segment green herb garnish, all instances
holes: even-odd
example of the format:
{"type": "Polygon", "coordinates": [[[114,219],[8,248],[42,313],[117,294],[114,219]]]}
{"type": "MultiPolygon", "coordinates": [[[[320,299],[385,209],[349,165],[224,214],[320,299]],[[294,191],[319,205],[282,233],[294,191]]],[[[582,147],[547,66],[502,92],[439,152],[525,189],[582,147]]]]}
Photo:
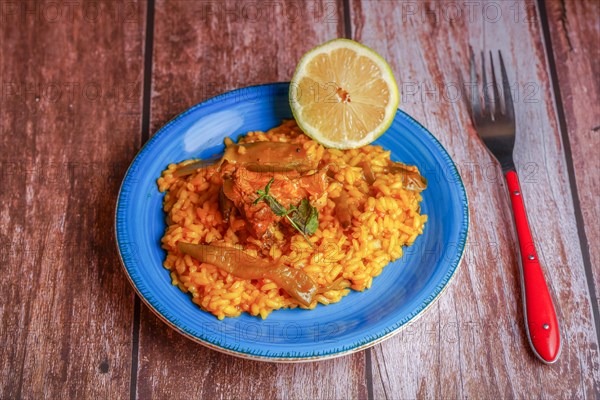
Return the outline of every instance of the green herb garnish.
{"type": "Polygon", "coordinates": [[[258,190],[257,193],[259,196],[252,204],[256,204],[261,201],[263,201],[268,204],[274,214],[281,217],[285,217],[295,229],[301,233],[307,242],[313,246],[313,245],[307,237],[314,234],[318,228],[318,210],[310,204],[310,203],[307,199],[303,199],[298,207],[291,205],[289,209],[287,209],[282,205],[269,193],[270,187],[274,180],[272,177],[263,190],[258,190]]]}

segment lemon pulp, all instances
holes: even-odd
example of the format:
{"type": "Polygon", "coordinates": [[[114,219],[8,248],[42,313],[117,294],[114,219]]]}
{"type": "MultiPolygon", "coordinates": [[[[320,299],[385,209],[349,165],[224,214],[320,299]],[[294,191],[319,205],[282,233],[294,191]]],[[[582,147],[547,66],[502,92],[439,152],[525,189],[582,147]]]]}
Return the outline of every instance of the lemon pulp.
{"type": "Polygon", "coordinates": [[[311,50],[302,57],[295,71],[290,88],[290,105],[298,124],[305,133],[325,146],[343,149],[360,147],[370,143],[382,134],[392,123],[399,101],[397,85],[390,67],[382,57],[368,47],[348,39],[335,39],[311,50]]]}

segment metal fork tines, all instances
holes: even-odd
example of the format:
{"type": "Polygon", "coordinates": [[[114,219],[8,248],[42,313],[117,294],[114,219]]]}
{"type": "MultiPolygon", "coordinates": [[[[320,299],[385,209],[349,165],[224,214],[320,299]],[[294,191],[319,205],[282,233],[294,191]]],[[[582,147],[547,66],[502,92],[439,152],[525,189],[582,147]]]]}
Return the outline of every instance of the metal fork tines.
{"type": "MultiPolygon", "coordinates": [[[[489,52],[492,82],[488,85],[484,53],[481,51],[481,76],[483,80],[483,87],[477,84],[477,89],[471,92],[472,118],[478,134],[488,149],[498,159],[504,173],[510,170],[514,170],[513,152],[516,132],[515,127],[514,107],[508,78],[501,53],[498,50],[498,55],[502,78],[502,88],[497,83],[492,52],[489,52]],[[504,104],[501,104],[499,92],[502,92],[504,104]],[[482,108],[480,93],[484,97],[484,107],[482,108]],[[490,96],[490,85],[493,96],[490,96]]],[[[475,57],[471,49],[471,61],[470,65],[471,83],[477,82],[475,57]]]]}

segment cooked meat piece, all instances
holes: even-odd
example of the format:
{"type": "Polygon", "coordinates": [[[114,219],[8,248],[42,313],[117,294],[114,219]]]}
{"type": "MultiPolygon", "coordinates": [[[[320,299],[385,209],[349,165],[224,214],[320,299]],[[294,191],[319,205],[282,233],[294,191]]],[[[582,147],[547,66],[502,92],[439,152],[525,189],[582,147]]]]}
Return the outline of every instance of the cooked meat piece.
{"type": "Polygon", "coordinates": [[[248,223],[253,235],[257,238],[262,238],[270,226],[280,221],[282,217],[276,215],[265,202],[253,204],[257,197],[257,191],[264,188],[270,180],[275,179],[270,187],[270,194],[277,199],[280,204],[288,210],[291,205],[296,206],[304,199],[314,195],[319,197],[324,193],[327,187],[327,177],[325,168],[312,174],[302,176],[294,171],[287,173],[267,173],[250,171],[244,167],[236,167],[230,177],[224,180],[224,193],[233,203],[248,223]]]}

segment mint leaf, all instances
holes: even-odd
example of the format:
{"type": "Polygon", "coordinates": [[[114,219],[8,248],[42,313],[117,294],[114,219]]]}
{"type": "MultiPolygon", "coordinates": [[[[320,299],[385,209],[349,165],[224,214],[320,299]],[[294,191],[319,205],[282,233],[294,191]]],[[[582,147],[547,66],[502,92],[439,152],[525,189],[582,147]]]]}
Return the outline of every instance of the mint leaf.
{"type": "Polygon", "coordinates": [[[264,200],[269,206],[275,215],[280,216],[285,216],[289,213],[288,212],[274,197],[270,196],[264,198],[264,200]]]}
{"type": "Polygon", "coordinates": [[[294,208],[291,218],[299,228],[301,232],[309,236],[314,234],[318,228],[318,210],[310,204],[307,199],[303,199],[298,207],[299,208],[294,208]]]}
{"type": "Polygon", "coordinates": [[[288,214],[288,212],[274,197],[270,195],[270,187],[274,180],[272,177],[263,190],[259,189],[256,193],[259,195],[252,204],[256,205],[261,201],[265,201],[269,206],[275,215],[280,216],[284,216],[288,214]]]}
{"type": "Polygon", "coordinates": [[[312,247],[312,242],[309,241],[308,236],[314,234],[318,228],[318,210],[309,203],[308,199],[303,199],[298,207],[291,205],[289,210],[282,205],[269,193],[270,187],[274,180],[273,177],[267,184],[264,189],[257,190],[258,197],[252,204],[256,204],[263,200],[271,209],[274,214],[281,217],[285,217],[295,229],[299,231],[312,247]]]}

